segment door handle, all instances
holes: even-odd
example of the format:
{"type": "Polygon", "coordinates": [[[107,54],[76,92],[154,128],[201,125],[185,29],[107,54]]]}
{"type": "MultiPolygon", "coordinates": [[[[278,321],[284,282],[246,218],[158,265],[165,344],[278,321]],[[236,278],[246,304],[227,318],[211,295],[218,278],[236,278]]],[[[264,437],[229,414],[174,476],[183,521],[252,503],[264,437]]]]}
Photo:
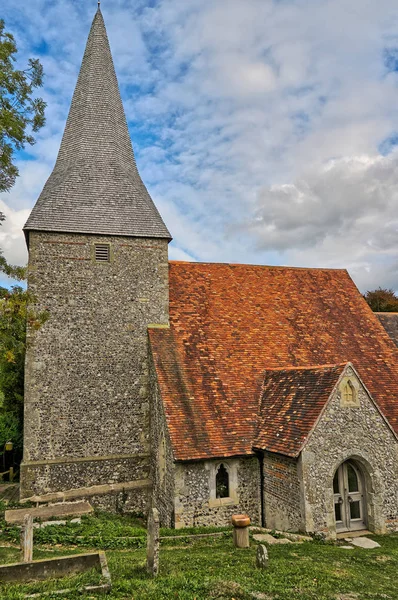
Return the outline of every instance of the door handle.
{"type": "Polygon", "coordinates": [[[347,496],[349,497],[347,498],[349,503],[352,503],[353,501],[352,497],[351,496],[347,496]]]}

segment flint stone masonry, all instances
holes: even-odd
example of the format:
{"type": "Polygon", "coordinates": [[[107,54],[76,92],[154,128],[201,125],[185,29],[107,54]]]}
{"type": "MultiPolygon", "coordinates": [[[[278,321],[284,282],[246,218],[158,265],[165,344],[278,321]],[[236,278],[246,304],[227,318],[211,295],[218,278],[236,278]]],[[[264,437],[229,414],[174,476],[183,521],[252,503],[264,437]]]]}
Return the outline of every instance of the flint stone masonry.
{"type": "Polygon", "coordinates": [[[258,524],[260,520],[260,488],[259,465],[256,457],[233,459],[175,464],[175,528],[194,526],[216,525],[218,526],[229,525],[233,514],[244,513],[249,516],[253,524],[258,524]],[[227,466],[230,474],[235,471],[236,488],[231,490],[231,476],[230,480],[230,498],[217,499],[224,501],[216,505],[211,502],[211,489],[215,484],[214,476],[216,471],[215,467],[221,463],[227,466]]]}
{"type": "Polygon", "coordinates": [[[31,231],[28,276],[29,290],[36,299],[35,310],[48,310],[49,320],[37,331],[28,330],[26,359],[24,457],[21,473],[21,497],[76,487],[82,482],[86,486],[145,478],[149,471],[149,461],[142,456],[149,454],[149,376],[147,327],[149,323],[168,324],[168,281],[167,240],[125,237],[52,233],[31,231]],[[111,243],[111,261],[107,263],[94,262],[93,249],[95,243],[111,243]],[[63,463],[63,459],[81,459],[98,456],[98,461],[63,463]],[[119,462],[115,456],[121,455],[119,462]]]}
{"type": "MultiPolygon", "coordinates": [[[[333,495],[333,476],[340,464],[348,459],[353,459],[362,471],[364,478],[367,513],[367,528],[376,533],[398,530],[398,499],[397,492],[398,468],[398,443],[396,438],[367,393],[362,384],[358,381],[359,408],[341,408],[340,390],[336,390],[330,399],[326,409],[309,439],[302,453],[299,466],[302,479],[303,493],[302,503],[303,511],[300,530],[324,532],[328,537],[336,537],[333,495]]],[[[350,367],[345,374],[356,376],[350,367]]]]}
{"type": "Polygon", "coordinates": [[[21,468],[26,494],[30,491],[34,494],[50,493],[59,490],[67,490],[82,487],[87,487],[87,481],[92,485],[99,485],[105,481],[109,484],[124,483],[133,480],[142,480],[150,477],[150,464],[149,455],[133,456],[102,456],[73,459],[75,458],[44,461],[35,461],[27,464],[23,464],[21,468]]]}

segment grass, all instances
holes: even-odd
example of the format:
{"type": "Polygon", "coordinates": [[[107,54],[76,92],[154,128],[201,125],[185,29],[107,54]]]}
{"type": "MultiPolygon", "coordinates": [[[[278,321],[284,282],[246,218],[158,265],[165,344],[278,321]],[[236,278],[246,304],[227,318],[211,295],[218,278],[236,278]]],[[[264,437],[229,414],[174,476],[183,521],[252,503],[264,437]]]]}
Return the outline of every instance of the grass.
{"type": "MultiPolygon", "coordinates": [[[[35,532],[34,559],[91,551],[98,548],[100,539],[105,549],[112,578],[113,588],[108,598],[135,600],[160,600],[164,599],[201,600],[335,600],[340,597],[344,600],[398,600],[397,576],[398,570],[398,535],[372,536],[382,547],[372,550],[359,549],[345,550],[338,545],[313,542],[298,544],[274,545],[269,548],[270,561],[268,570],[260,570],[255,567],[256,545],[253,541],[249,549],[240,550],[233,547],[231,531],[227,528],[193,528],[188,531],[162,530],[161,535],[166,537],[161,543],[159,576],[153,580],[145,571],[145,531],[140,521],[129,517],[101,514],[82,518],[82,525],[52,526],[35,532]],[[191,538],[188,534],[206,533],[223,531],[222,537],[191,538]]],[[[18,600],[30,593],[41,593],[57,589],[73,588],[67,596],[68,600],[96,598],[93,593],[83,593],[78,589],[87,584],[93,585],[101,582],[99,573],[91,572],[59,580],[18,586],[9,584],[0,588],[0,599],[5,600],[18,600]]],[[[3,528],[0,538],[0,563],[18,562],[20,556],[15,539],[15,528],[3,528]]],[[[59,598],[55,593],[42,598],[59,598]]]]}

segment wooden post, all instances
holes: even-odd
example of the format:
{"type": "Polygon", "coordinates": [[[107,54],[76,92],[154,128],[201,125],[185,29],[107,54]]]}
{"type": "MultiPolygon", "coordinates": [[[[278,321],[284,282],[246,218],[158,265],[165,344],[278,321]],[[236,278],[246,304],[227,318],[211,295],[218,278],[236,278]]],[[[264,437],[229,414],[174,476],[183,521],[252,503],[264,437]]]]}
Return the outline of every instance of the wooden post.
{"type": "Polygon", "coordinates": [[[22,558],[22,562],[31,562],[33,559],[33,518],[31,514],[26,514],[24,518],[24,523],[22,527],[21,534],[21,542],[22,558]]]}
{"type": "Polygon", "coordinates": [[[233,534],[233,538],[235,547],[240,548],[247,548],[250,546],[249,537],[249,532],[250,518],[246,515],[232,515],[232,523],[234,527],[233,534]]]}
{"type": "Polygon", "coordinates": [[[10,467],[9,472],[9,481],[12,482],[13,482],[14,476],[14,471],[13,467],[10,467]]]}

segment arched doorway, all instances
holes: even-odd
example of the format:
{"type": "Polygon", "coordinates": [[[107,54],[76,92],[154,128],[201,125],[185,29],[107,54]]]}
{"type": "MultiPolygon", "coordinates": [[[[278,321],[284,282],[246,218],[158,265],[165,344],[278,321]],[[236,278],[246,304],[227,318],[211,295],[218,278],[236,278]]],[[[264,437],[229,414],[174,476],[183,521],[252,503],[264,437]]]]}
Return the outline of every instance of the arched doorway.
{"type": "Polygon", "coordinates": [[[337,532],[349,531],[366,529],[367,525],[367,519],[366,502],[363,477],[362,473],[358,465],[353,460],[348,460],[339,466],[334,476],[333,482],[334,504],[336,527],[337,532]]]}

